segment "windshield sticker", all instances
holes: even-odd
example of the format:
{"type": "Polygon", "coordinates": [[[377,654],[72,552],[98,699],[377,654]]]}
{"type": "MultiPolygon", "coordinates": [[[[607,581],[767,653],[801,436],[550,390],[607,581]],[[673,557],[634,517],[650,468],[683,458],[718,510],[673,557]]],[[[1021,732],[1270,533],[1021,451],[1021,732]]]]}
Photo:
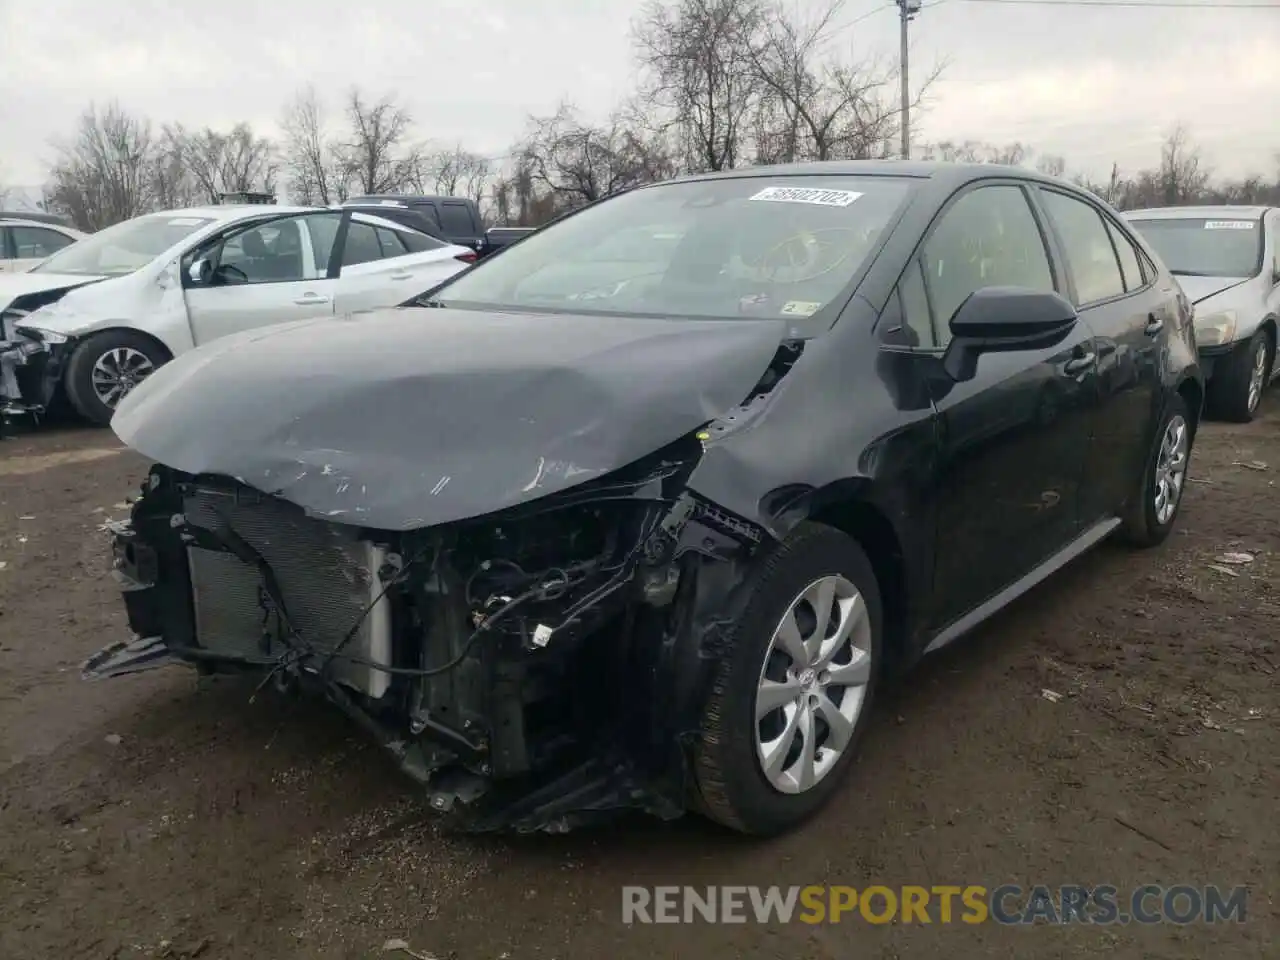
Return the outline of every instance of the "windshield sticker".
{"type": "Polygon", "coordinates": [[[197,226],[207,221],[200,218],[181,217],[168,220],[166,225],[175,227],[190,226],[197,226]]]}
{"type": "Polygon", "coordinates": [[[1252,230],[1257,225],[1251,221],[1206,221],[1204,227],[1207,230],[1252,230]]]}
{"type": "Polygon", "coordinates": [[[799,203],[840,207],[846,207],[863,195],[859,192],[843,190],[796,187],[768,187],[751,196],[749,200],[756,201],[799,203]]]}
{"type": "Polygon", "coordinates": [[[822,302],[798,301],[789,301],[782,306],[781,315],[796,316],[810,316],[817,312],[822,306],[822,302]]]}

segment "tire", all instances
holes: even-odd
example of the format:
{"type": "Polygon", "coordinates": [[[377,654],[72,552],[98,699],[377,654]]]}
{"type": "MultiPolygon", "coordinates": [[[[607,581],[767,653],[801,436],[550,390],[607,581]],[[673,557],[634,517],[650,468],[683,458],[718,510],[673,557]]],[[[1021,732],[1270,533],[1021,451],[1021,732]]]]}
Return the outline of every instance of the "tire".
{"type": "MultiPolygon", "coordinates": [[[[855,540],[832,528],[806,522],[757,566],[748,585],[748,601],[731,628],[728,651],[718,668],[702,714],[701,734],[694,758],[698,811],[735,831],[760,836],[776,835],[805,821],[828,801],[847,772],[869,718],[882,658],[882,605],[873,566],[855,540]],[[757,690],[766,679],[782,678],[795,662],[774,647],[775,629],[798,603],[802,633],[813,624],[813,607],[800,603],[807,588],[826,578],[842,578],[841,592],[854,591],[863,601],[863,617],[847,616],[851,640],[861,652],[855,668],[851,649],[840,644],[828,670],[816,673],[806,665],[802,683],[788,683],[790,688],[823,705],[819,711],[791,703],[793,714],[823,717],[810,729],[816,749],[830,745],[837,731],[825,720],[846,708],[853,714],[841,726],[848,736],[839,752],[828,756],[812,785],[802,789],[799,775],[790,778],[786,793],[766,776],[756,739],[770,740],[781,731],[789,716],[783,706],[756,720],[757,690]],[[837,678],[851,679],[858,673],[867,682],[842,687],[837,678]]],[[[784,769],[798,748],[803,756],[806,737],[796,735],[791,753],[778,753],[784,769]]]]}
{"type": "MultiPolygon", "coordinates": [[[[125,329],[104,331],[90,336],[74,348],[65,373],[65,384],[67,396],[77,413],[94,425],[105,426],[109,424],[116,404],[135,385],[170,359],[169,354],[155,341],[141,334],[125,329]],[[114,403],[107,403],[95,385],[95,370],[101,360],[107,368],[123,365],[134,372],[131,378],[132,384],[116,396],[114,403]]],[[[98,376],[105,372],[99,367],[98,376]]]]}
{"type": "Polygon", "coordinates": [[[1215,418],[1246,424],[1253,419],[1268,381],[1273,362],[1274,348],[1267,330],[1258,330],[1245,345],[1226,356],[1208,385],[1208,401],[1215,418]]]}
{"type": "Polygon", "coordinates": [[[1166,403],[1140,482],[1137,494],[1128,506],[1121,530],[1124,540],[1131,546],[1142,549],[1156,546],[1166,539],[1176,522],[1185,490],[1195,431],[1186,403],[1179,394],[1173,393],[1166,403]],[[1182,426],[1182,456],[1180,471],[1175,464],[1170,470],[1170,461],[1165,458],[1166,444],[1178,423],[1182,426]],[[1157,490],[1162,475],[1174,486],[1166,486],[1166,491],[1172,490],[1172,512],[1163,513],[1158,505],[1157,490]]]}

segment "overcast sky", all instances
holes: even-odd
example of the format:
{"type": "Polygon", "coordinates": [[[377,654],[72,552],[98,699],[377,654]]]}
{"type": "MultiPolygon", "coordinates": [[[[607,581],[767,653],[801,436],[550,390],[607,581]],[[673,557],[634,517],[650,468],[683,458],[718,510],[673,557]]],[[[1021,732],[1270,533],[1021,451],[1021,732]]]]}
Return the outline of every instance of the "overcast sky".
{"type": "MultiPolygon", "coordinates": [[[[159,120],[226,128],[240,119],[271,132],[285,102],[308,81],[334,103],[354,83],[374,95],[393,91],[412,110],[422,137],[443,142],[459,141],[483,154],[500,155],[533,112],[548,111],[566,97],[590,114],[602,114],[635,83],[627,25],[640,0],[376,0],[360,4],[330,0],[224,0],[196,5],[152,0],[0,0],[0,182],[16,186],[42,183],[54,140],[69,133],[79,112],[91,101],[117,98],[127,109],[159,120]]],[[[913,64],[919,72],[945,56],[949,64],[918,129],[920,139],[1019,140],[1066,156],[1072,169],[1103,170],[1114,160],[1129,169],[1155,162],[1162,133],[1178,120],[1187,124],[1216,170],[1227,175],[1273,171],[1280,142],[1280,9],[1085,8],[1066,5],[933,0],[912,25],[913,64]]],[[[837,41],[851,56],[897,58],[897,12],[885,0],[847,0],[837,41]]]]}

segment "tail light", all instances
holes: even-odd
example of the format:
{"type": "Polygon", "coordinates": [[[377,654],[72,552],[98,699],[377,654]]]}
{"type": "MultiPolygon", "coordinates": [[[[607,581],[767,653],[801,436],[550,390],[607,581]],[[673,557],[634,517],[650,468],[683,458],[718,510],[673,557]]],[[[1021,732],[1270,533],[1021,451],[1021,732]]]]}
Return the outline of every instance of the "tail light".
{"type": "Polygon", "coordinates": [[[477,259],[477,254],[471,250],[457,255],[453,258],[466,263],[475,263],[477,259]]]}

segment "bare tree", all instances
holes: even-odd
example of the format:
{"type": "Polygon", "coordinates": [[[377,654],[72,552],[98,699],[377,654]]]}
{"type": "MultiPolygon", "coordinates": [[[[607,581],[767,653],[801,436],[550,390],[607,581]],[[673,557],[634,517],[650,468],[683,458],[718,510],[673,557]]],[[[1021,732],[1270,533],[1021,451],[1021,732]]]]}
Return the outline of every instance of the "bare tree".
{"type": "Polygon", "coordinates": [[[336,153],[315,88],[308,86],[298,93],[294,100],[285,110],[281,125],[284,136],[282,151],[285,173],[288,179],[291,198],[297,203],[326,205],[346,200],[346,179],[342,176],[340,159],[336,153]]]}
{"type": "Polygon", "coordinates": [[[1064,175],[1066,168],[1065,158],[1059,155],[1049,154],[1042,154],[1036,162],[1036,170],[1044,175],[1059,178],[1064,175]]]}
{"type": "MultiPolygon", "coordinates": [[[[782,162],[809,160],[883,158],[893,154],[900,130],[901,110],[896,69],[886,69],[873,60],[859,64],[845,64],[829,53],[834,22],[843,7],[843,0],[833,0],[805,23],[780,4],[764,8],[758,27],[758,39],[748,46],[752,65],[760,85],[760,102],[756,112],[756,149],[759,162],[782,162]]],[[[938,65],[918,87],[912,109],[920,108],[942,69],[938,65]]]]}
{"type": "Polygon", "coordinates": [[[157,207],[172,209],[197,205],[205,200],[205,195],[200,185],[192,175],[187,162],[185,141],[173,127],[166,127],[157,143],[152,157],[149,178],[153,202],[157,207]]]}
{"type": "Polygon", "coordinates": [[[92,105],[81,115],[74,138],[58,148],[58,157],[51,171],[49,192],[53,205],[64,211],[82,229],[95,230],[138,215],[148,210],[152,201],[150,177],[157,148],[149,121],[129,115],[115,102],[100,111],[92,105]]]}
{"type": "Polygon", "coordinates": [[[615,117],[599,127],[582,122],[573,108],[566,103],[552,116],[532,119],[528,138],[516,151],[533,187],[551,196],[557,210],[569,209],[599,200],[610,194],[673,175],[675,164],[660,146],[615,117]]]}
{"type": "Polygon", "coordinates": [[[1009,166],[1022,166],[1031,156],[1032,150],[1027,146],[1019,142],[1014,142],[1003,145],[994,145],[988,148],[985,157],[985,162],[1009,166]]]}
{"type": "Polygon", "coordinates": [[[352,89],[348,97],[346,114],[349,127],[349,137],[339,148],[342,170],[354,190],[364,194],[394,193],[405,187],[422,164],[421,152],[407,142],[411,131],[411,116],[405,108],[398,106],[390,95],[372,103],[357,89],[352,89]]]}
{"type": "Polygon", "coordinates": [[[650,0],[632,29],[642,73],[646,99],[665,127],[671,127],[679,143],[684,168],[692,170],[717,170],[733,168],[746,158],[746,136],[749,117],[757,107],[760,82],[753,64],[753,48],[763,14],[760,0],[678,0],[672,5],[650,0]]]}
{"type": "Polygon", "coordinates": [[[1126,207],[1125,200],[1132,192],[1132,183],[1122,176],[1119,166],[1113,163],[1108,178],[1104,181],[1095,181],[1083,174],[1075,176],[1071,179],[1077,185],[1117,208],[1126,207]]]}
{"type": "Polygon", "coordinates": [[[164,141],[169,151],[176,151],[186,171],[198,186],[206,203],[219,203],[223,193],[260,192],[274,193],[277,170],[274,145],[267,139],[256,135],[247,123],[241,122],[225,134],[206,127],[198,131],[187,131],[180,123],[165,128],[164,141]]]}
{"type": "Polygon", "coordinates": [[[478,204],[483,201],[491,172],[491,164],[487,158],[467,150],[459,144],[452,149],[439,151],[423,157],[418,169],[412,172],[410,185],[419,193],[433,193],[450,196],[462,196],[472,199],[478,204]]]}
{"type": "Polygon", "coordinates": [[[1208,170],[1204,166],[1199,148],[1192,143],[1190,133],[1180,123],[1169,132],[1161,148],[1161,162],[1159,174],[1159,185],[1163,203],[1170,206],[1191,203],[1205,191],[1209,178],[1208,170]]]}

